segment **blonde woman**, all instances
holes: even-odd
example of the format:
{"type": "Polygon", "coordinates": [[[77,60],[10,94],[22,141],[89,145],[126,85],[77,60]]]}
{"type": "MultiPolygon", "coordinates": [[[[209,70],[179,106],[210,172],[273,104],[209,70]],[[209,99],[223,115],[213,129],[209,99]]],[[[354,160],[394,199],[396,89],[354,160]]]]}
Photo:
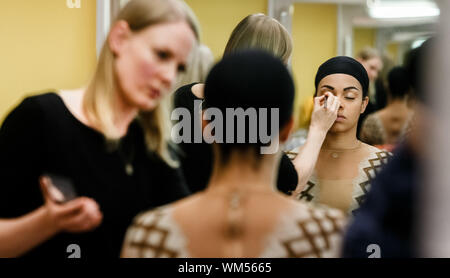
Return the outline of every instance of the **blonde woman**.
{"type": "MultiPolygon", "coordinates": [[[[0,177],[2,181],[0,192],[0,217],[18,217],[42,206],[43,201],[39,191],[38,180],[45,173],[56,174],[71,183],[78,196],[86,196],[94,199],[103,215],[103,220],[99,227],[90,233],[71,234],[72,230],[54,224],[48,214],[40,214],[37,223],[47,223],[51,229],[40,241],[47,241],[26,255],[61,257],[69,256],[66,250],[69,245],[78,244],[83,258],[118,256],[126,228],[134,216],[143,210],[185,197],[188,192],[177,168],[177,162],[169,147],[170,123],[166,113],[168,108],[164,102],[178,73],[185,69],[190,50],[197,40],[198,36],[196,21],[191,10],[182,2],[177,0],[131,0],[121,11],[112,26],[99,58],[97,68],[91,82],[85,88],[73,91],[57,91],[27,98],[9,114],[0,131],[0,177]]],[[[43,232],[36,228],[36,233],[43,232]]],[[[65,207],[70,203],[59,205],[65,207]]]]}
{"type": "Polygon", "coordinates": [[[383,69],[383,61],[381,56],[378,50],[371,47],[364,47],[356,56],[356,60],[361,63],[367,72],[369,80],[368,97],[368,103],[365,112],[361,116],[358,122],[357,131],[357,135],[359,135],[361,129],[362,123],[367,116],[377,110],[377,103],[378,93],[380,93],[376,91],[375,83],[381,70],[383,69]]]}
{"type": "MultiPolygon", "coordinates": [[[[292,53],[293,46],[292,39],[288,31],[277,20],[260,13],[247,16],[234,28],[225,48],[224,56],[247,49],[257,49],[269,52],[287,65],[292,53]]],[[[312,172],[321,145],[328,130],[336,119],[337,107],[330,106],[323,110],[325,97],[321,96],[315,99],[316,104],[312,118],[311,130],[307,142],[307,147],[302,150],[302,154],[296,158],[295,166],[286,155],[283,154],[277,177],[277,188],[282,192],[289,194],[299,185],[304,186],[312,172]]],[[[180,145],[185,154],[183,158],[182,168],[191,191],[195,192],[205,189],[212,171],[213,158],[211,146],[207,144],[194,144],[185,142],[180,145]]],[[[179,88],[175,93],[175,107],[187,108],[192,115],[196,115],[194,103],[202,100],[204,84],[198,79],[196,82],[179,88]]],[[[191,142],[195,142],[195,130],[201,127],[192,122],[191,142]]],[[[328,101],[334,101],[335,97],[331,95],[328,101]]]]}
{"type": "Polygon", "coordinates": [[[373,83],[377,79],[379,74],[383,67],[383,61],[382,61],[380,53],[376,49],[369,47],[364,47],[361,51],[360,50],[356,56],[356,60],[361,63],[366,70],[368,75],[369,81],[369,82],[373,83]]]}

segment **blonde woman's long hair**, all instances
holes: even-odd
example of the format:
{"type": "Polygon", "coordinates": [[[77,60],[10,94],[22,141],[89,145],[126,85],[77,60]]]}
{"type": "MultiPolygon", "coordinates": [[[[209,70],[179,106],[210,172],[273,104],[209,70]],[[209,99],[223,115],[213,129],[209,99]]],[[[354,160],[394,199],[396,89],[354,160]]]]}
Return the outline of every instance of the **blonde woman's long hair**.
{"type": "Polygon", "coordinates": [[[261,13],[249,15],[245,18],[236,26],[231,35],[225,49],[224,54],[225,55],[241,49],[255,48],[265,50],[277,57],[279,57],[286,65],[292,53],[293,46],[292,39],[289,33],[282,24],[275,19],[261,13]]]}
{"type": "MultiPolygon", "coordinates": [[[[108,40],[109,35],[104,44],[100,54],[96,70],[92,79],[86,90],[83,102],[83,109],[90,123],[101,130],[108,142],[116,142],[120,135],[114,123],[114,102],[115,100],[114,95],[118,90],[119,85],[117,79],[114,69],[114,62],[115,58],[109,46],[108,40]]],[[[126,21],[132,31],[137,32],[155,24],[174,22],[181,20],[185,20],[190,26],[198,41],[199,35],[198,22],[193,12],[185,3],[180,0],[131,0],[119,13],[114,22],[122,20],[126,21]]],[[[138,119],[143,129],[147,148],[150,152],[154,152],[164,160],[169,165],[173,167],[177,167],[178,163],[171,155],[169,149],[171,123],[169,116],[170,105],[168,100],[169,98],[165,98],[161,102],[155,109],[151,111],[139,112],[138,119]]]]}

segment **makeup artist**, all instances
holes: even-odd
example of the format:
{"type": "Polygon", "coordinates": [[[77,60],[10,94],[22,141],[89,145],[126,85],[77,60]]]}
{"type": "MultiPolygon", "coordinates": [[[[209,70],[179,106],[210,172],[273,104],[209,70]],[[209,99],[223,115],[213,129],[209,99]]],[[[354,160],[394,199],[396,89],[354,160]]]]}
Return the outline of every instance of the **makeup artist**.
{"type": "MultiPolygon", "coordinates": [[[[72,243],[80,246],[82,258],[118,257],[126,229],[135,215],[142,211],[174,201],[188,195],[188,191],[177,166],[178,162],[169,145],[170,121],[165,115],[167,96],[178,73],[184,70],[189,53],[198,38],[195,16],[184,2],[176,0],[131,0],[121,11],[113,24],[99,57],[98,64],[94,75],[87,87],[78,90],[52,92],[27,98],[8,115],[0,130],[0,218],[16,218],[46,206],[39,188],[39,179],[45,172],[62,176],[73,183],[78,196],[85,196],[94,200],[93,209],[96,217],[100,210],[103,217],[100,225],[94,229],[100,220],[92,216],[81,214],[80,224],[94,222],[85,229],[72,230],[55,222],[46,209],[34,219],[36,233],[45,233],[39,227],[43,224],[50,229],[39,238],[42,244],[25,254],[29,256],[67,258],[66,248],[72,243]]],[[[74,206],[82,210],[85,205],[76,199],[59,207],[68,209],[74,206]]]]}

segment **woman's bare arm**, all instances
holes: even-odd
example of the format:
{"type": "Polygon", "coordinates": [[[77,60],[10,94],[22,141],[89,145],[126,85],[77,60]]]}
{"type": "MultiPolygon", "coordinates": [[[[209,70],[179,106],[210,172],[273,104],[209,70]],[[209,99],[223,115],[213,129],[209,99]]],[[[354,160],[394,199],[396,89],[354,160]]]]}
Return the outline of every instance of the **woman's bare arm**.
{"type": "Polygon", "coordinates": [[[293,162],[298,174],[298,178],[299,182],[297,187],[292,196],[296,199],[306,185],[314,170],[320,151],[322,145],[325,139],[327,133],[337,118],[337,113],[339,109],[340,105],[339,99],[327,91],[325,94],[314,99],[314,109],[312,113],[311,123],[306,141],[300,150],[293,162]]]}

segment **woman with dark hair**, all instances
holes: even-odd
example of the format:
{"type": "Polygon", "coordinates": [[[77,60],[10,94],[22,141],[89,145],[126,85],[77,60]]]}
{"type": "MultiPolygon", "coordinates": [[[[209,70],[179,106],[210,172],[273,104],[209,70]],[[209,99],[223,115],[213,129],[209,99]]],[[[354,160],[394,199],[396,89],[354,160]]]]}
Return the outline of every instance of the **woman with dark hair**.
{"type": "Polygon", "coordinates": [[[293,123],[294,84],[288,70],[280,60],[264,52],[254,50],[233,53],[227,56],[212,69],[206,81],[203,123],[203,129],[207,140],[213,139],[214,162],[213,171],[207,189],[178,202],[143,213],[136,217],[126,236],[122,256],[127,257],[324,257],[338,256],[342,228],[344,224],[344,215],[337,210],[313,208],[306,204],[297,202],[275,191],[277,170],[282,154],[281,148],[272,149],[273,153],[264,153],[264,149],[276,142],[283,143],[288,139],[293,123]],[[243,129],[234,126],[234,118],[229,122],[230,109],[237,111],[242,108],[247,114],[254,110],[254,117],[249,117],[243,129]],[[271,136],[269,141],[263,140],[260,134],[267,134],[269,128],[271,136]],[[165,234],[164,240],[158,236],[162,230],[165,234]],[[266,111],[263,117],[261,111],[266,111]],[[215,127],[213,133],[211,124],[215,127]]]}
{"type": "Polygon", "coordinates": [[[316,95],[320,96],[331,93],[340,100],[337,118],[327,134],[319,155],[314,171],[305,188],[299,187],[294,194],[296,198],[323,204],[339,209],[350,214],[356,211],[363,201],[372,180],[380,169],[387,161],[389,153],[359,141],[356,136],[358,119],[365,109],[368,102],[368,94],[369,80],[366,70],[359,62],[352,58],[343,56],[338,56],[328,60],[319,67],[315,80],[316,95]]]}
{"type": "Polygon", "coordinates": [[[409,80],[406,70],[402,67],[395,67],[389,72],[388,77],[389,90],[388,97],[388,105],[383,109],[367,116],[363,123],[360,136],[361,140],[368,144],[375,145],[385,145],[384,147],[392,150],[397,143],[404,138],[409,127],[413,115],[413,111],[408,105],[408,98],[410,90],[409,80]]]}

